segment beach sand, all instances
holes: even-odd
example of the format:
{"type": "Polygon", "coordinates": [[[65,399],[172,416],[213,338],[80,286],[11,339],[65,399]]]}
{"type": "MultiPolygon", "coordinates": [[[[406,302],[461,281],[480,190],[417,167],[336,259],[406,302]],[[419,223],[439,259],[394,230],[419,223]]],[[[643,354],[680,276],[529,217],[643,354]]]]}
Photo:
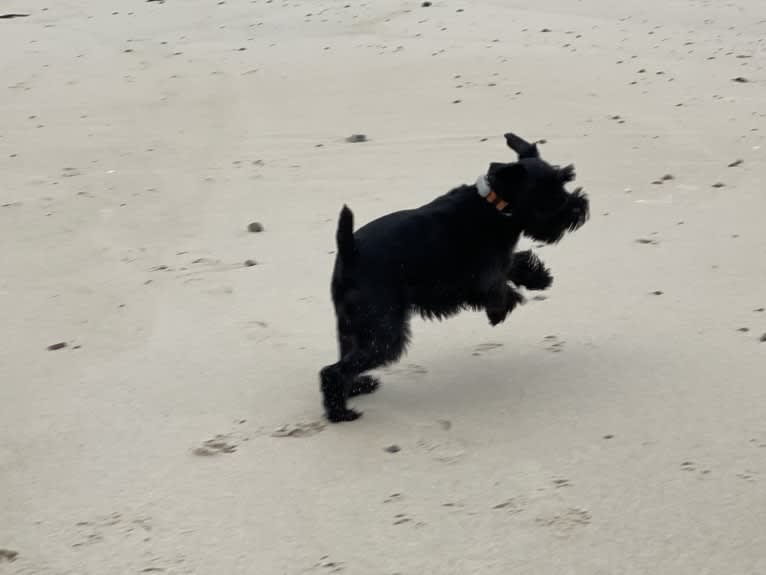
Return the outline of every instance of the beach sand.
{"type": "Polygon", "coordinates": [[[6,0],[1,11],[29,16],[0,19],[0,319],[0,574],[47,575],[179,574],[345,575],[758,575],[766,573],[766,290],[766,141],[766,2],[719,3],[701,0],[432,2],[321,0],[171,0],[156,2],[6,0]],[[537,141],[550,163],[574,163],[591,201],[592,219],[581,231],[539,252],[557,278],[543,299],[532,299],[497,329],[481,313],[466,313],[445,323],[413,322],[414,340],[407,358],[383,372],[379,393],[351,401],[365,416],[352,424],[325,425],[316,374],[337,355],[329,289],[337,215],[343,202],[352,206],[358,225],[391,211],[420,205],[483,173],[490,162],[514,159],[501,137],[508,130],[537,141]],[[351,134],[366,134],[367,142],[346,142],[351,134]]]}

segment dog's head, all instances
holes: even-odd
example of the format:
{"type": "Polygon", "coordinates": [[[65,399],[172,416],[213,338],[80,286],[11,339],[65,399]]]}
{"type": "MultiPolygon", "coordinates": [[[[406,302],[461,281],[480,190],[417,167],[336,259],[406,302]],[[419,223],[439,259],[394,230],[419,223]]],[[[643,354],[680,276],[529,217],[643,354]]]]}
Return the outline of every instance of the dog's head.
{"type": "Polygon", "coordinates": [[[491,163],[487,175],[487,180],[491,189],[508,204],[515,220],[520,223],[524,234],[534,239],[548,243],[554,243],[560,240],[566,232],[576,230],[584,224],[589,215],[589,204],[587,196],[578,188],[571,192],[566,189],[565,185],[575,179],[574,165],[563,167],[550,165],[541,158],[536,144],[530,143],[511,133],[506,133],[505,138],[508,146],[518,154],[518,161],[511,163],[491,163]]]}

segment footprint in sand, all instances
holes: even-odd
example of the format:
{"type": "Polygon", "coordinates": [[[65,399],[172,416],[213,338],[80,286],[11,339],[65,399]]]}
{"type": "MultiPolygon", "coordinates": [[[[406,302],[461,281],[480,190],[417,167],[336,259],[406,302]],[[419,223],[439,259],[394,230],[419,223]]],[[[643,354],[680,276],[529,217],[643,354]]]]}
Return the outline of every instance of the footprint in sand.
{"type": "Polygon", "coordinates": [[[202,443],[201,445],[192,449],[192,454],[197,456],[206,457],[234,453],[240,445],[262,435],[264,431],[262,427],[255,427],[249,424],[247,419],[236,419],[231,422],[235,425],[230,432],[223,434],[218,434],[202,443]]]}
{"type": "Polygon", "coordinates": [[[259,320],[249,320],[243,323],[242,331],[247,339],[256,342],[262,342],[279,336],[280,334],[270,326],[267,322],[259,320]]]}
{"type": "Polygon", "coordinates": [[[435,460],[443,463],[450,464],[457,463],[466,456],[466,450],[460,444],[453,441],[441,442],[436,442],[425,440],[419,440],[416,445],[435,460]]]}
{"type": "Polygon", "coordinates": [[[478,344],[474,349],[472,356],[480,356],[484,353],[488,352],[493,351],[502,347],[504,347],[502,343],[487,342],[489,343],[478,344]]]}
{"type": "Polygon", "coordinates": [[[750,470],[746,470],[736,475],[739,479],[741,479],[745,481],[752,482],[757,480],[757,472],[750,470]]]}
{"type": "Polygon", "coordinates": [[[544,337],[544,342],[546,343],[547,347],[546,346],[547,351],[554,353],[558,353],[562,352],[564,347],[565,343],[564,341],[559,339],[556,335],[549,335],[544,337]]]}
{"type": "Polygon", "coordinates": [[[507,513],[514,515],[518,514],[526,510],[526,509],[529,504],[528,498],[523,496],[516,496],[493,506],[493,510],[501,510],[507,513]]]}
{"type": "Polygon", "coordinates": [[[698,468],[694,462],[686,461],[681,464],[680,469],[687,472],[695,472],[699,479],[703,479],[711,473],[710,469],[703,468],[698,470],[698,468]]]}
{"type": "Polygon", "coordinates": [[[591,515],[589,511],[579,508],[568,508],[562,511],[536,517],[535,521],[540,526],[551,529],[555,535],[562,537],[568,536],[585,527],[591,523],[591,515]]]}
{"type": "Polygon", "coordinates": [[[16,551],[0,548],[0,562],[14,562],[18,557],[19,553],[16,551]]]}
{"type": "MultiPolygon", "coordinates": [[[[236,270],[242,267],[242,263],[225,263],[218,259],[203,257],[193,259],[190,263],[179,268],[175,277],[185,285],[189,285],[206,281],[208,274],[219,272],[224,272],[236,270]]],[[[228,285],[218,285],[207,289],[204,292],[214,295],[227,294],[233,293],[233,288],[228,285]]]]}
{"type": "Polygon", "coordinates": [[[418,434],[420,437],[416,442],[416,446],[420,451],[425,453],[434,460],[447,464],[453,464],[458,462],[466,456],[467,450],[461,441],[450,436],[448,432],[452,427],[451,422],[448,426],[444,424],[444,420],[439,420],[432,424],[424,424],[419,427],[418,434]]]}
{"type": "Polygon", "coordinates": [[[71,545],[76,549],[86,547],[100,543],[106,539],[114,536],[139,538],[142,542],[147,543],[151,540],[150,534],[153,528],[151,519],[147,517],[141,517],[128,518],[117,512],[105,516],[101,516],[89,521],[81,521],[74,524],[80,532],[78,541],[71,545]]]}
{"type": "Polygon", "coordinates": [[[392,525],[396,526],[409,525],[418,528],[425,527],[426,523],[421,521],[417,521],[410,517],[404,513],[399,513],[394,515],[392,525]]]}
{"type": "Polygon", "coordinates": [[[103,543],[105,547],[111,547],[118,544],[125,545],[135,550],[134,558],[126,558],[128,564],[123,566],[122,573],[164,573],[190,574],[194,572],[184,566],[185,558],[181,555],[174,558],[156,554],[153,548],[154,524],[152,518],[145,516],[127,516],[116,512],[106,516],[100,516],[88,521],[81,521],[75,524],[78,540],[72,544],[72,548],[84,553],[91,546],[103,543]]]}
{"type": "Polygon", "coordinates": [[[287,424],[280,427],[271,433],[272,437],[282,438],[286,437],[299,438],[312,436],[317,434],[324,430],[327,424],[322,421],[314,421],[306,423],[287,424]]]}
{"type": "Polygon", "coordinates": [[[340,573],[345,570],[345,566],[343,562],[337,561],[332,559],[327,555],[320,558],[313,566],[301,571],[302,574],[325,573],[340,573]]]}
{"type": "Polygon", "coordinates": [[[238,447],[229,436],[220,434],[206,441],[200,446],[193,449],[192,453],[197,456],[205,457],[234,453],[238,447]]]}

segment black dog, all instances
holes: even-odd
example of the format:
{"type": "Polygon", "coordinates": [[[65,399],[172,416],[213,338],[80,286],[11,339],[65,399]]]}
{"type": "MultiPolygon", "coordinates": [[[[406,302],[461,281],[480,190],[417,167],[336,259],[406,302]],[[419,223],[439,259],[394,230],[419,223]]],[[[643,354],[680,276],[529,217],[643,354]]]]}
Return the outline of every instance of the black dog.
{"type": "Polygon", "coordinates": [[[574,179],[574,166],[559,168],[541,160],[537,147],[512,134],[505,134],[506,144],[518,154],[518,163],[492,163],[475,185],[463,185],[419,208],[393,213],[372,221],[354,233],[352,212],[344,205],[336,232],[338,249],[332,281],[332,294],[337,320],[340,360],[320,371],[321,386],[327,418],[333,422],[352,421],[362,414],[346,407],[347,398],[376,391],[380,382],[362,373],[399,360],[410,339],[409,319],[413,311],[429,319],[444,319],[464,309],[485,310],[492,326],[500,324],[523,298],[508,282],[534,290],[546,289],[553,282],[549,271],[531,251],[512,253],[521,234],[548,243],[556,243],[567,232],[579,228],[588,219],[589,203],[581,188],[569,193],[564,185],[574,179]]]}

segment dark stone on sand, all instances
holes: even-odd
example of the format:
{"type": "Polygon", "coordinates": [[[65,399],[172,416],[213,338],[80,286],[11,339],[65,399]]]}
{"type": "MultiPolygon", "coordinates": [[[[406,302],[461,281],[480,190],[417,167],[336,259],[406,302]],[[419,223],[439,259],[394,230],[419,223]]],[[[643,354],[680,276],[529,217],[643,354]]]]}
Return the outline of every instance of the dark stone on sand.
{"type": "Polygon", "coordinates": [[[432,2],[431,2],[427,0],[425,2],[424,0],[421,4],[422,7],[428,7],[432,6],[432,2]]]}
{"type": "Polygon", "coordinates": [[[245,259],[244,266],[247,267],[253,267],[257,265],[257,264],[256,260],[252,259],[247,259],[246,261],[245,259]]]}
{"type": "Polygon", "coordinates": [[[397,453],[402,450],[399,446],[394,444],[395,445],[391,445],[384,448],[384,451],[388,453],[397,453]]]}
{"type": "Polygon", "coordinates": [[[253,222],[248,225],[248,231],[252,233],[260,233],[264,231],[264,229],[263,225],[258,222],[253,222]]]}
{"type": "Polygon", "coordinates": [[[60,342],[49,345],[47,348],[50,351],[55,351],[63,349],[67,347],[69,345],[65,342],[60,342]]]}
{"type": "Polygon", "coordinates": [[[748,83],[749,81],[747,78],[740,76],[733,78],[732,81],[738,83],[748,83]]]}
{"type": "Polygon", "coordinates": [[[735,167],[740,166],[743,162],[743,160],[742,159],[738,159],[728,164],[728,167],[735,167]]]}
{"type": "Polygon", "coordinates": [[[350,143],[360,143],[367,142],[368,140],[367,136],[364,134],[352,134],[352,135],[346,138],[346,141],[350,143]]]}

